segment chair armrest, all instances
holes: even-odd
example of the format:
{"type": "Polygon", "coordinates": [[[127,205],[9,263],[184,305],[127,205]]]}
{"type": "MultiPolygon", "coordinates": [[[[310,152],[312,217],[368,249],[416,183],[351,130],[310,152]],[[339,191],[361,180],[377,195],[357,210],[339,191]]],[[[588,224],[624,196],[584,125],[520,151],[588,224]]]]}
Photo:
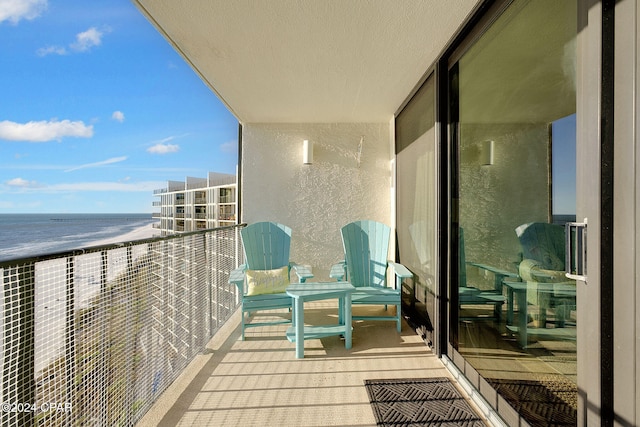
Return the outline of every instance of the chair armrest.
{"type": "Polygon", "coordinates": [[[402,278],[400,279],[409,278],[413,278],[413,273],[407,268],[403,265],[392,261],[388,261],[388,265],[392,266],[394,269],[394,273],[397,278],[402,278]]]}
{"type": "Polygon", "coordinates": [[[518,273],[516,273],[501,269],[488,265],[472,262],[467,262],[467,264],[494,274],[494,292],[501,294],[502,290],[503,280],[506,278],[510,278],[516,280],[520,280],[520,277],[518,273]]]}
{"type": "Polygon", "coordinates": [[[338,281],[343,281],[346,275],[346,264],[344,260],[342,260],[335,264],[331,267],[329,276],[332,278],[336,279],[338,281]]]}
{"type": "Polygon", "coordinates": [[[571,281],[566,278],[563,271],[556,271],[540,270],[536,271],[532,270],[531,269],[530,274],[534,280],[539,282],[556,283],[570,283],[571,281]]]}
{"type": "Polygon", "coordinates": [[[394,283],[396,290],[400,290],[402,286],[402,280],[406,278],[413,278],[414,276],[412,272],[403,265],[392,261],[387,261],[389,266],[393,267],[394,273],[396,279],[394,283]]]}
{"type": "Polygon", "coordinates": [[[306,279],[311,278],[314,276],[311,271],[311,269],[307,266],[301,265],[294,263],[290,263],[290,268],[295,272],[298,277],[300,281],[300,283],[305,283],[306,279]]]}
{"type": "Polygon", "coordinates": [[[240,293],[244,295],[244,284],[246,265],[242,264],[237,268],[231,271],[228,281],[229,284],[235,284],[238,288],[240,293]]]}
{"type": "Polygon", "coordinates": [[[473,262],[466,262],[470,265],[490,272],[498,276],[504,277],[517,278],[520,276],[516,273],[501,269],[496,268],[492,266],[477,263],[473,262]]]}

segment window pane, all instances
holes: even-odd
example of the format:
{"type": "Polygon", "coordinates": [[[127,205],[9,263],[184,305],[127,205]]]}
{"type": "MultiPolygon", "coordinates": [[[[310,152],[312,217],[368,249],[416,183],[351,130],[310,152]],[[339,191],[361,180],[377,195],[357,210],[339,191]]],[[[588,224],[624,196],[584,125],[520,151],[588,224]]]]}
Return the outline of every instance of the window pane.
{"type": "Polygon", "coordinates": [[[459,60],[454,78],[458,86],[457,136],[459,211],[459,231],[458,322],[452,325],[453,344],[468,362],[533,425],[575,423],[577,406],[576,369],[576,284],[564,277],[564,227],[552,223],[575,216],[575,120],[576,102],[575,49],[577,10],[576,1],[536,0],[516,0],[459,60]],[[523,387],[548,396],[547,403],[559,405],[552,410],[544,404],[525,410],[517,401],[523,387]],[[544,410],[563,418],[550,421],[544,410]]]}
{"type": "Polygon", "coordinates": [[[437,211],[436,200],[436,146],[434,105],[435,95],[433,79],[429,78],[398,116],[396,122],[397,222],[398,249],[401,262],[416,274],[412,290],[403,294],[407,306],[405,310],[411,314],[415,321],[422,324],[427,339],[431,340],[433,330],[431,321],[435,307],[436,247],[435,249],[437,211]]]}

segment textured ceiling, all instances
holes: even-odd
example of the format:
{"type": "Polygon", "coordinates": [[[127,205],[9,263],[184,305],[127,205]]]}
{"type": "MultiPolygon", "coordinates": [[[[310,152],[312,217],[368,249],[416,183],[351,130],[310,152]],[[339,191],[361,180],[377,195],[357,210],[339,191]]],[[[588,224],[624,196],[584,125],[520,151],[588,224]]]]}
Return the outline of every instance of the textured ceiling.
{"type": "Polygon", "coordinates": [[[379,0],[357,1],[333,0],[322,1],[302,0],[178,0],[174,1],[132,0],[144,14],[181,54],[241,122],[299,122],[331,123],[340,122],[386,122],[391,118],[456,31],[475,7],[479,0],[379,0]]]}

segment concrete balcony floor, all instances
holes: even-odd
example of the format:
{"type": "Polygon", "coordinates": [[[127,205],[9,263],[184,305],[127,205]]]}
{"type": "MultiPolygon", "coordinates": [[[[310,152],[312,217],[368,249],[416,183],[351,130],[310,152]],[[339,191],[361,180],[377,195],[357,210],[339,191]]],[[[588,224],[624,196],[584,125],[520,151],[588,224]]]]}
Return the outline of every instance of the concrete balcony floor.
{"type": "MultiPolygon", "coordinates": [[[[365,379],[445,377],[453,378],[440,360],[430,350],[408,324],[403,322],[402,333],[398,334],[394,322],[353,321],[353,348],[347,351],[340,336],[305,341],[305,359],[295,359],[295,345],[285,338],[286,325],[282,325],[247,329],[245,342],[240,339],[240,317],[237,311],[234,316],[210,342],[206,354],[199,355],[161,397],[137,426],[175,425],[180,426],[268,426],[375,426],[376,422],[364,384],[365,379]]],[[[335,323],[337,312],[335,301],[321,301],[305,305],[305,324],[335,323]]],[[[255,314],[254,320],[289,317],[289,313],[283,310],[255,314]]],[[[382,307],[354,306],[354,313],[382,311],[382,307]]]]}

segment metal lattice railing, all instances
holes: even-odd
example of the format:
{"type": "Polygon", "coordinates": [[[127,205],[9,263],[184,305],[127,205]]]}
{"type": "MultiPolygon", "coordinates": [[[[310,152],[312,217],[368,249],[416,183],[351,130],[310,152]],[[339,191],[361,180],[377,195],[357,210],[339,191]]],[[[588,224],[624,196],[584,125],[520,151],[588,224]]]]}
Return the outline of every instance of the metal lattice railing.
{"type": "Polygon", "coordinates": [[[0,294],[1,366],[0,394],[2,426],[132,425],[143,416],[157,398],[203,348],[215,333],[235,311],[239,302],[236,287],[227,283],[230,271],[243,262],[237,227],[224,227],[218,229],[89,249],[33,259],[0,263],[3,286],[0,294]]]}

